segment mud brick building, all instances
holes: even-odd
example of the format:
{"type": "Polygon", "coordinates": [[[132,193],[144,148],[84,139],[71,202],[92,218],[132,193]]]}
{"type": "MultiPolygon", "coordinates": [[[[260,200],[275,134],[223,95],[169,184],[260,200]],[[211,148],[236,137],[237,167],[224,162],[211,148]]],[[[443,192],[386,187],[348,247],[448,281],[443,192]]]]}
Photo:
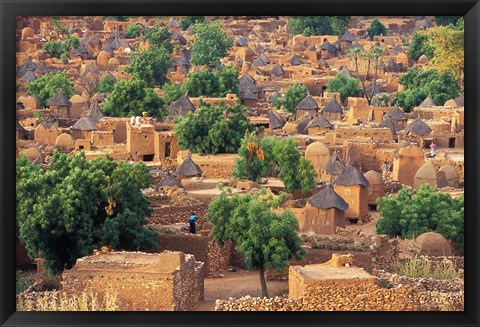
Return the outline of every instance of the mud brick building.
{"type": "Polygon", "coordinates": [[[101,254],[78,259],[76,264],[72,269],[64,271],[62,285],[64,291],[73,294],[84,292],[96,292],[101,300],[109,292],[116,292],[119,305],[119,311],[185,311],[192,310],[203,298],[205,268],[203,262],[195,261],[194,256],[178,252],[165,252],[153,254],[134,252],[114,252],[101,254]]]}

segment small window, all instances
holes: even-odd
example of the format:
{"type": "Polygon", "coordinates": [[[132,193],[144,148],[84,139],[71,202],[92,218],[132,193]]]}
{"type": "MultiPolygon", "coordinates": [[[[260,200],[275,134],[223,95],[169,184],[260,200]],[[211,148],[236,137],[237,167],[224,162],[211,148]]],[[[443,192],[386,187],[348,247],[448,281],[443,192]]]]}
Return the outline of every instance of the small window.
{"type": "Polygon", "coordinates": [[[79,147],[80,150],[83,150],[84,148],[83,144],[82,146],[81,144],[79,147]]]}
{"type": "Polygon", "coordinates": [[[153,161],[154,157],[154,154],[151,154],[147,155],[143,155],[143,161],[153,161]]]}

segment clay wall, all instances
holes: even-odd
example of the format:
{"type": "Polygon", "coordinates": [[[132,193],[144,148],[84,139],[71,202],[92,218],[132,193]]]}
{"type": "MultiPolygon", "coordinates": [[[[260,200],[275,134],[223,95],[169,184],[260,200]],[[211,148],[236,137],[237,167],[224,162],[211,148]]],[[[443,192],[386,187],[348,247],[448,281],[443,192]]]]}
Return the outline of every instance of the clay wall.
{"type": "Polygon", "coordinates": [[[345,218],[360,218],[366,216],[368,213],[368,193],[366,188],[362,186],[358,185],[347,186],[335,184],[334,187],[335,192],[340,196],[348,203],[349,207],[345,212],[345,218]]]}
{"type": "Polygon", "coordinates": [[[174,137],[173,133],[167,132],[154,132],[154,144],[155,158],[154,156],[155,161],[159,161],[167,159],[171,159],[175,160],[179,151],[178,138],[174,137]]]}
{"type": "Polygon", "coordinates": [[[41,125],[40,125],[35,129],[34,136],[34,141],[50,145],[55,145],[56,139],[58,137],[59,133],[58,129],[54,126],[52,125],[49,129],[45,128],[41,125]]]}
{"type": "Polygon", "coordinates": [[[212,236],[199,236],[175,234],[161,234],[158,242],[160,250],[178,251],[195,256],[195,260],[200,261],[205,263],[206,276],[212,276],[221,273],[230,267],[230,260],[233,248],[231,244],[227,244],[222,248],[218,247],[212,236]]]}
{"type": "Polygon", "coordinates": [[[114,142],[114,137],[113,132],[99,131],[92,131],[91,136],[91,141],[92,145],[102,147],[109,146],[113,146],[114,142]]]}
{"type": "Polygon", "coordinates": [[[308,232],[312,231],[318,234],[334,234],[336,226],[345,227],[345,217],[344,212],[339,210],[335,208],[325,209],[320,209],[313,207],[308,203],[305,208],[294,208],[293,210],[298,220],[300,232],[308,232]]]}
{"type": "Polygon", "coordinates": [[[127,149],[130,153],[133,161],[146,161],[144,156],[151,156],[151,160],[147,161],[153,161],[155,152],[154,151],[154,126],[149,124],[145,125],[137,126],[133,126],[127,123],[127,149]]]}
{"type": "Polygon", "coordinates": [[[367,172],[365,171],[373,170],[382,173],[384,164],[384,159],[393,164],[395,150],[398,145],[396,143],[388,144],[382,144],[378,145],[373,143],[368,143],[346,142],[344,146],[345,157],[350,159],[352,164],[357,167],[361,167],[362,171],[367,172]]]}
{"type": "Polygon", "coordinates": [[[350,97],[349,100],[348,107],[350,107],[350,112],[351,116],[350,117],[357,119],[361,119],[365,121],[372,121],[378,123],[380,123],[383,119],[383,115],[390,110],[391,110],[391,108],[381,107],[354,107],[356,106],[351,107],[350,104],[350,97]],[[372,119],[369,118],[371,117],[372,119]]]}
{"type": "Polygon", "coordinates": [[[337,137],[346,139],[350,139],[358,137],[372,138],[378,141],[378,140],[393,141],[393,136],[391,130],[387,128],[359,128],[343,126],[335,130],[337,137]]]}
{"type": "Polygon", "coordinates": [[[97,122],[97,125],[101,131],[109,131],[113,132],[114,139],[114,143],[121,143],[127,140],[127,130],[126,125],[128,122],[128,118],[103,118],[97,122]]]}
{"type": "Polygon", "coordinates": [[[198,285],[204,285],[200,280],[202,275],[200,262],[196,264],[194,256],[178,252],[165,252],[157,254],[151,254],[136,252],[114,252],[78,259],[76,264],[72,269],[64,271],[63,275],[62,288],[66,293],[77,294],[85,291],[96,293],[101,300],[107,292],[116,292],[120,311],[142,311],[175,310],[180,311],[193,309],[198,303],[203,293],[198,285]]]}

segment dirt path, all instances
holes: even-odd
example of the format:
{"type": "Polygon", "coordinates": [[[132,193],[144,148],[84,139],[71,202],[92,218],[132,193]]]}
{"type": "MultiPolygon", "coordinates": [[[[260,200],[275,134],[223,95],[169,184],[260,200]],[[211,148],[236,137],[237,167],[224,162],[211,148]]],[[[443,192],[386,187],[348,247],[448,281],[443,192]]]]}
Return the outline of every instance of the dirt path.
{"type": "MultiPolygon", "coordinates": [[[[205,299],[194,311],[214,311],[216,299],[221,299],[225,300],[231,297],[239,298],[243,296],[249,295],[253,297],[261,297],[261,289],[258,271],[247,272],[249,271],[241,271],[239,272],[225,272],[223,278],[209,278],[205,279],[205,290],[204,297],[205,299]]],[[[267,281],[267,286],[270,298],[271,297],[283,295],[288,295],[288,281],[267,281]]]]}

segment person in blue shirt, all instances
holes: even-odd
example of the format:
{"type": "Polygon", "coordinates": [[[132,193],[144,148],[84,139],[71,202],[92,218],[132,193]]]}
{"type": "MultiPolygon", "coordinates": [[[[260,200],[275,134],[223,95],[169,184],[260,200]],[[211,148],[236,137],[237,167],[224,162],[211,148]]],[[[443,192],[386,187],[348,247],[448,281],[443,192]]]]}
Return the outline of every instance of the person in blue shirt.
{"type": "Polygon", "coordinates": [[[198,219],[194,212],[188,219],[189,221],[190,226],[189,233],[192,234],[196,234],[196,223],[198,219]]]}

